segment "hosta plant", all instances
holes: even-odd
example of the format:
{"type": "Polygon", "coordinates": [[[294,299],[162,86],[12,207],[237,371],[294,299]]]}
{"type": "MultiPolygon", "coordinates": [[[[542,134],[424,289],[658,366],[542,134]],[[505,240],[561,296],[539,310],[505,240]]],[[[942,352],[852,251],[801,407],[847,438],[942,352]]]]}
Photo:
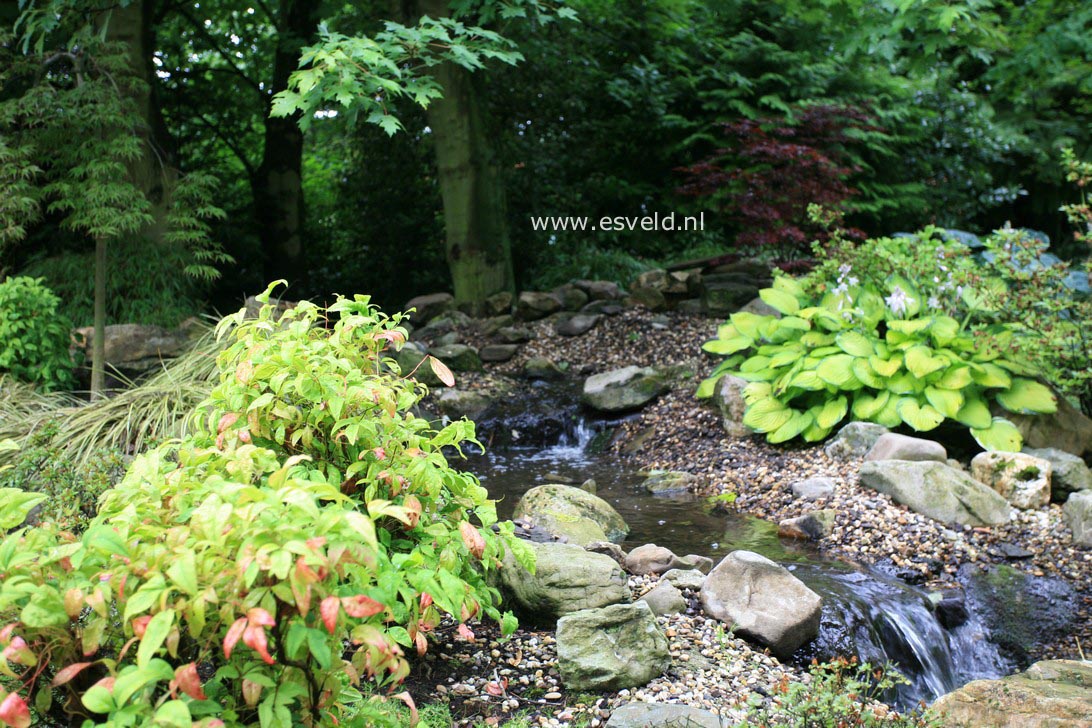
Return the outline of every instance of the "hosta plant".
{"type": "MultiPolygon", "coordinates": [[[[119,485],[105,493],[98,514],[79,539],[50,525],[13,531],[0,544],[0,725],[26,726],[33,708],[44,722],[118,726],[270,726],[387,725],[398,722],[379,702],[363,698],[359,685],[393,691],[408,673],[406,651],[426,652],[432,632],[446,619],[459,639],[473,640],[472,622],[486,616],[513,630],[514,618],[499,611],[498,594],[486,580],[508,547],[521,559],[528,552],[510,537],[512,524],[496,524],[495,507],[474,476],[452,469],[440,450],[473,438],[473,424],[461,420],[436,431],[410,411],[424,393],[422,385],[401,375],[387,353],[406,339],[398,317],[386,318],[359,297],[339,300],[326,310],[304,302],[278,320],[268,306],[254,320],[230,316],[219,328],[231,341],[218,360],[221,380],[195,414],[197,434],[138,456],[119,485]]],[[[18,525],[33,503],[0,500],[0,523],[18,525]]]]}
{"type": "Polygon", "coordinates": [[[1050,389],[1036,381],[1033,367],[1001,355],[1013,331],[1001,324],[975,334],[963,323],[930,306],[911,282],[896,274],[887,279],[882,289],[844,274],[837,287],[823,294],[809,294],[799,282],[783,275],[759,295],[782,316],[738,312],[718,329],[718,338],[703,345],[706,352],[727,357],[699,387],[698,396],[711,396],[719,378],[728,373],[746,379],[744,424],[777,443],[800,437],[807,441],[821,441],[849,416],[889,427],[907,426],[921,432],[932,430],[948,419],[966,426],[980,445],[989,450],[1020,451],[1022,438],[1011,421],[991,415],[991,401],[1013,413],[1053,413],[1057,404],[1050,389]]]}

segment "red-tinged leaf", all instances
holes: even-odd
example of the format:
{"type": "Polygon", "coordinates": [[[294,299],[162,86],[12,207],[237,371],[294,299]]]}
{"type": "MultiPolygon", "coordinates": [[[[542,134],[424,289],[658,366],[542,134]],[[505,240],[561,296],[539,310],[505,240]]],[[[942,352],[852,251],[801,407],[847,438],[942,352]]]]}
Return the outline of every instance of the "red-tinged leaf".
{"type": "Polygon", "coordinates": [[[29,707],[23,698],[15,692],[9,694],[0,704],[0,720],[4,725],[13,728],[29,728],[31,725],[31,715],[29,707]]]}
{"type": "Polygon", "coordinates": [[[501,696],[504,694],[504,690],[500,684],[495,681],[492,681],[486,684],[485,689],[488,694],[494,696],[501,696]]]}
{"type": "Polygon", "coordinates": [[[223,643],[223,648],[225,659],[230,659],[231,652],[242,636],[247,626],[247,619],[244,617],[239,617],[232,625],[225,636],[223,643]]]}
{"type": "Polygon", "coordinates": [[[294,597],[296,606],[299,613],[302,617],[306,618],[310,610],[312,593],[312,589],[310,584],[303,585],[293,582],[290,587],[294,597]]]}
{"type": "Polygon", "coordinates": [[[460,623],[457,628],[457,633],[459,637],[469,642],[475,642],[475,634],[466,624],[460,623]]]}
{"type": "Polygon", "coordinates": [[[341,599],[342,605],[348,615],[355,618],[366,618],[384,611],[385,609],[384,605],[364,595],[357,595],[350,597],[345,597],[341,599]]]}
{"type": "Polygon", "coordinates": [[[135,636],[142,639],[146,631],[148,625],[152,618],[152,615],[143,615],[133,619],[131,624],[132,624],[133,631],[135,636]]]}
{"type": "Polygon", "coordinates": [[[326,537],[312,537],[305,542],[308,547],[315,550],[322,548],[327,542],[326,537]]]}
{"type": "Polygon", "coordinates": [[[455,379],[453,374],[449,368],[442,362],[438,359],[430,355],[428,356],[430,367],[440,381],[449,388],[455,386],[455,379]]]}
{"type": "Polygon", "coordinates": [[[419,656],[423,656],[427,651],[428,646],[426,636],[421,632],[417,632],[414,639],[416,650],[419,656]]]}
{"type": "Polygon", "coordinates": [[[239,440],[244,443],[250,443],[252,440],[251,434],[249,430],[240,430],[238,434],[239,440]]]}
{"type": "Polygon", "coordinates": [[[107,676],[97,681],[93,687],[101,687],[108,692],[112,693],[116,680],[116,678],[112,676],[107,676]]]}
{"type": "Polygon", "coordinates": [[[259,684],[244,678],[242,682],[242,689],[244,700],[249,707],[254,707],[258,703],[263,687],[259,684]]]}
{"type": "Polygon", "coordinates": [[[247,626],[243,634],[243,642],[249,647],[259,654],[264,662],[271,665],[275,663],[275,661],[268,651],[268,642],[266,633],[264,627],[254,624],[247,626]]]}
{"type": "Polygon", "coordinates": [[[255,607],[247,611],[247,619],[250,624],[266,627],[275,625],[275,620],[271,614],[263,608],[255,607]]]}
{"type": "Polygon", "coordinates": [[[406,497],[403,502],[403,506],[407,513],[408,526],[413,529],[419,521],[423,511],[423,507],[420,500],[416,496],[411,494],[406,497]]]}
{"type": "Polygon", "coordinates": [[[327,630],[332,634],[335,632],[338,617],[341,606],[341,600],[335,596],[328,596],[321,601],[320,608],[320,616],[327,630]]]}
{"type": "Polygon", "coordinates": [[[245,385],[252,379],[254,371],[253,363],[249,360],[244,360],[237,365],[235,372],[235,377],[238,382],[245,385]]]}
{"type": "Polygon", "coordinates": [[[77,588],[71,588],[66,591],[63,598],[65,613],[72,619],[76,619],[81,613],[84,606],[85,598],[83,591],[77,588]]]}
{"type": "Polygon", "coordinates": [[[299,581],[308,584],[316,582],[320,580],[318,574],[305,562],[302,556],[297,559],[296,566],[297,577],[299,581]]]}
{"type": "Polygon", "coordinates": [[[433,599],[432,595],[427,592],[422,592],[420,595],[420,606],[422,611],[428,609],[433,603],[433,599]]]}
{"type": "Polygon", "coordinates": [[[387,457],[385,449],[382,447],[377,447],[370,450],[375,456],[378,460],[383,460],[387,457]]]}
{"type": "Polygon", "coordinates": [[[237,413],[225,413],[220,419],[217,426],[217,432],[218,434],[222,433],[233,425],[238,420],[239,416],[237,413]]]}
{"type": "Polygon", "coordinates": [[[466,521],[462,521],[459,526],[462,539],[467,548],[475,558],[481,559],[484,553],[486,543],[478,530],[473,525],[466,521]]]}
{"type": "Polygon", "coordinates": [[[57,672],[51,683],[53,687],[59,687],[69,682],[81,672],[89,666],[95,664],[94,662],[82,662],[69,665],[57,672]]]}
{"type": "Polygon", "coordinates": [[[178,667],[175,672],[175,680],[179,688],[184,693],[195,700],[206,700],[207,698],[203,690],[196,663],[190,663],[178,667]]]}
{"type": "Polygon", "coordinates": [[[419,715],[414,700],[408,691],[404,691],[400,693],[392,695],[393,698],[400,700],[406,704],[410,711],[410,726],[416,726],[419,721],[419,715]]]}
{"type": "Polygon", "coordinates": [[[10,639],[13,632],[18,625],[18,622],[13,622],[4,626],[0,631],[0,644],[6,644],[10,639]]]}
{"type": "Polygon", "coordinates": [[[14,636],[9,643],[0,653],[5,661],[14,663],[29,667],[37,664],[37,659],[35,655],[21,636],[14,636]]]}

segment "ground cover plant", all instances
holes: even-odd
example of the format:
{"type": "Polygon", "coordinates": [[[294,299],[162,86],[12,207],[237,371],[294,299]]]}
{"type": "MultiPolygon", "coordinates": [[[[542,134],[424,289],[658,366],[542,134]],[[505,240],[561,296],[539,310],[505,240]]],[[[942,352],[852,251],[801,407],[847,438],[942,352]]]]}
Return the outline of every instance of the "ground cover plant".
{"type": "MultiPolygon", "coordinates": [[[[409,411],[425,392],[421,384],[400,375],[388,352],[406,340],[400,317],[384,317],[364,297],[341,298],[326,309],[304,302],[277,321],[269,305],[252,321],[232,315],[218,329],[229,345],[218,357],[218,383],[196,412],[193,433],[137,456],[119,485],[104,494],[98,514],[79,538],[50,523],[12,531],[0,543],[0,629],[2,688],[0,720],[13,727],[31,725],[31,715],[44,722],[126,725],[330,725],[352,719],[378,725],[394,721],[383,700],[363,698],[361,682],[390,693],[408,673],[405,650],[427,651],[429,634],[444,619],[456,621],[461,639],[473,639],[472,620],[491,617],[510,632],[516,621],[499,610],[498,594],[486,581],[506,547],[527,559],[474,476],[451,469],[441,450],[473,439],[473,424],[461,420],[436,431],[409,411]]],[[[0,503],[2,522],[17,527],[41,496],[0,503]]]]}

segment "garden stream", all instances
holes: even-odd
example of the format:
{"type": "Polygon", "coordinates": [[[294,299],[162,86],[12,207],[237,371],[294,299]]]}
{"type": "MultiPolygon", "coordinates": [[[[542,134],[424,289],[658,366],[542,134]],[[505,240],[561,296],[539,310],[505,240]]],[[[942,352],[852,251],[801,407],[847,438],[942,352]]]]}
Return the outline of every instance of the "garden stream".
{"type": "Polygon", "coordinates": [[[611,504],[632,528],[623,549],[653,542],[681,555],[691,553],[712,557],[715,563],[731,551],[742,549],[757,552],[785,566],[823,598],[820,635],[792,657],[798,664],[853,655],[876,666],[891,662],[910,681],[885,698],[900,709],[931,701],[971,680],[1002,677],[1016,668],[1003,659],[973,611],[962,625],[944,628],[925,591],[864,566],[822,556],[812,545],[778,538],[776,524],[743,515],[713,512],[704,501],[692,495],[654,496],[645,491],[640,474],[620,470],[617,460],[601,452],[618,420],[594,420],[584,416],[575,392],[546,385],[534,388],[526,401],[509,401],[505,412],[479,419],[479,438],[488,445],[486,454],[471,455],[468,467],[498,500],[499,516],[509,518],[519,497],[530,488],[548,482],[571,482],[577,485],[590,478],[596,481],[596,494],[611,504]]]}

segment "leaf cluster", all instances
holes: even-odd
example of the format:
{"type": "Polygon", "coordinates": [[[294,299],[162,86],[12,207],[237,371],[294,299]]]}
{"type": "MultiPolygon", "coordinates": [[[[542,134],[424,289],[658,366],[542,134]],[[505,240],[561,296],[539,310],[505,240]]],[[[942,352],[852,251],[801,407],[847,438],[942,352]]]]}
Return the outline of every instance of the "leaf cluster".
{"type": "Polygon", "coordinates": [[[71,323],[59,310],[61,300],[39,279],[21,276],[8,278],[0,284],[0,373],[9,373],[17,379],[38,385],[46,390],[69,389],[75,384],[73,359],[69,351],[71,323]]]}

